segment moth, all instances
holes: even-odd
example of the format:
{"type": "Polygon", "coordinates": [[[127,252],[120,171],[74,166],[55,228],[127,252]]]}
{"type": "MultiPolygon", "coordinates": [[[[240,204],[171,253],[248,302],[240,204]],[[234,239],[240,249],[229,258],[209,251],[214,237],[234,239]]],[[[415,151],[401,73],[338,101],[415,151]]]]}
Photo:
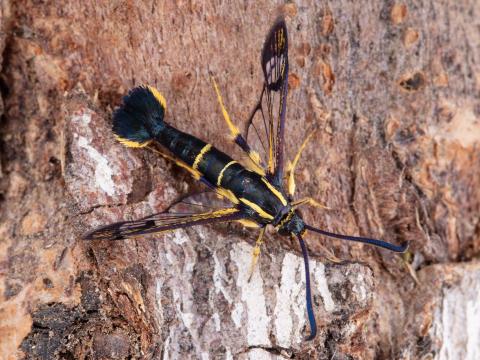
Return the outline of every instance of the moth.
{"type": "Polygon", "coordinates": [[[298,239],[304,259],[306,286],[306,303],[310,332],[306,340],[314,339],[317,331],[311,296],[308,253],[304,238],[307,230],[334,238],[370,244],[396,252],[404,252],[409,244],[398,246],[384,241],[365,237],[350,236],[329,232],[306,224],[298,210],[301,205],[322,206],[311,197],[295,199],[295,168],[311,134],[302,143],[294,159],[286,169],[284,162],[284,142],[289,68],[287,27],[284,18],[278,18],[268,32],[261,54],[261,66],[263,73],[263,86],[259,99],[248,120],[244,137],[232,121],[224,105],[218,86],[212,77],[213,83],[223,116],[232,138],[245,154],[248,160],[247,165],[238,162],[212,145],[194,136],[176,129],[165,121],[166,101],[157,89],[150,86],[140,86],[131,90],[113,116],[113,132],[118,141],[128,147],[142,148],[160,145],[162,149],[159,153],[185,169],[206,186],[208,192],[225,199],[229,205],[220,208],[186,213],[165,212],[154,214],[138,220],[118,222],[95,229],[83,236],[88,240],[119,240],[199,225],[235,221],[258,229],[258,235],[252,256],[250,275],[252,274],[260,254],[266,227],[270,224],[280,235],[298,239]],[[262,147],[265,153],[262,158],[249,141],[257,137],[256,145],[262,147]]]}

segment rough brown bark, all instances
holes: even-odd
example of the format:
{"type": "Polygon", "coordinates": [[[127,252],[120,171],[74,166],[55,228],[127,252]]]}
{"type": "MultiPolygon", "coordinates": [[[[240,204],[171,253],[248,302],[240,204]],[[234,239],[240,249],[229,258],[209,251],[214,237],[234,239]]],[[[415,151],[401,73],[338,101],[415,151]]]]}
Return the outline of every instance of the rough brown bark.
{"type": "Polygon", "coordinates": [[[408,1],[259,3],[133,2],[56,1],[48,3],[3,0],[0,4],[1,93],[0,154],[0,358],[28,358],[193,358],[267,359],[281,357],[334,359],[405,358],[480,358],[480,267],[477,259],[480,245],[480,35],[480,7],[477,1],[408,1]],[[302,342],[305,326],[303,267],[297,248],[269,235],[259,268],[250,283],[245,282],[254,234],[235,226],[200,227],[153,238],[114,242],[83,243],[78,237],[92,226],[160,211],[195,185],[186,173],[145,150],[129,150],[114,142],[110,129],[110,113],[130,87],[143,83],[156,85],[166,97],[168,121],[239,157],[238,151],[229,142],[207,74],[214,71],[233,119],[243,125],[262,85],[258,54],[266,33],[278,10],[288,15],[291,73],[287,127],[287,152],[291,157],[311,125],[320,128],[302,159],[297,183],[300,195],[311,195],[334,210],[307,209],[304,213],[308,222],[332,231],[375,236],[396,243],[411,241],[410,251],[404,258],[373,248],[310,236],[313,288],[320,335],[313,343],[302,342]]]}

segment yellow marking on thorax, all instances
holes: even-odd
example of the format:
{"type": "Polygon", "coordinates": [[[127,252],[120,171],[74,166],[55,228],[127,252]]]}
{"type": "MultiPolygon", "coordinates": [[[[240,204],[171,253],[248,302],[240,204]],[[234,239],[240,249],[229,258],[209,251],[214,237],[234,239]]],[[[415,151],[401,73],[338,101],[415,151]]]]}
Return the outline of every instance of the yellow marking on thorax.
{"type": "Polygon", "coordinates": [[[291,219],[294,213],[294,212],[292,209],[283,220],[275,227],[277,230],[279,229],[287,222],[291,219]]]}
{"type": "Polygon", "coordinates": [[[262,180],[271,192],[281,201],[282,205],[286,206],[288,204],[287,201],[280,191],[276,189],[273,185],[268,182],[267,179],[262,177],[262,180]]]}
{"type": "Polygon", "coordinates": [[[254,203],[244,198],[240,198],[239,200],[254,210],[262,217],[266,219],[273,220],[274,218],[274,217],[262,209],[261,207],[254,203]]]}
{"type": "Polygon", "coordinates": [[[212,145],[210,144],[208,144],[203,147],[198,155],[197,155],[193,164],[192,167],[195,170],[197,170],[199,164],[203,157],[212,147],[212,145]]]}
{"type": "Polygon", "coordinates": [[[145,142],[142,143],[126,139],[119,136],[115,134],[115,136],[116,140],[120,142],[123,145],[127,147],[131,147],[136,148],[144,147],[150,144],[151,142],[151,140],[149,140],[145,142]]]}
{"type": "Polygon", "coordinates": [[[221,186],[221,181],[223,177],[224,173],[227,168],[237,162],[233,160],[231,161],[225,165],[225,166],[220,172],[217,179],[217,186],[221,186]]]}
{"type": "Polygon", "coordinates": [[[160,103],[163,107],[165,112],[166,112],[166,103],[165,99],[157,89],[151,86],[147,86],[147,87],[154,96],[160,103]]]}

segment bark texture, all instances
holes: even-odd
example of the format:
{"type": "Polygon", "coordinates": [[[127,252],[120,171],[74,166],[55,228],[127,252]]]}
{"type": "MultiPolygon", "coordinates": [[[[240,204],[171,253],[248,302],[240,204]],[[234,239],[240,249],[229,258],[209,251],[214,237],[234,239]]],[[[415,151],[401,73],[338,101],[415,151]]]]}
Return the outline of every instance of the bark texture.
{"type": "Polygon", "coordinates": [[[48,2],[3,0],[0,4],[0,113],[0,358],[134,359],[271,359],[275,358],[364,359],[378,358],[427,359],[480,359],[480,264],[477,260],[480,247],[480,6],[476,0],[369,1],[223,2],[136,2],[54,1],[48,2]],[[207,74],[215,73],[230,113],[241,129],[262,88],[259,55],[265,35],[279,11],[288,16],[291,70],[286,130],[287,158],[291,158],[312,125],[319,128],[301,160],[297,181],[299,197],[309,195],[333,210],[304,209],[307,223],[332,231],[373,236],[397,243],[411,241],[410,251],[403,257],[365,246],[340,242],[309,234],[314,301],[320,335],[311,343],[301,341],[306,331],[303,266],[298,247],[270,233],[252,282],[246,280],[255,233],[233,225],[193,228],[155,237],[117,242],[82,242],[78,237],[91,227],[121,219],[132,219],[163,210],[178,197],[196,186],[187,173],[144,150],[127,149],[115,142],[110,129],[111,113],[129,88],[142,83],[156,85],[168,100],[167,121],[238,157],[239,153],[230,142],[207,74]]]}

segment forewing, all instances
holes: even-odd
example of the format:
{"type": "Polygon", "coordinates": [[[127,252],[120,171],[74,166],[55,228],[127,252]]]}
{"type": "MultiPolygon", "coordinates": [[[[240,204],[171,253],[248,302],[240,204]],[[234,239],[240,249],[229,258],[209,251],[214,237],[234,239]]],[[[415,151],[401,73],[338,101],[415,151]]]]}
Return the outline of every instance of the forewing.
{"type": "Polygon", "coordinates": [[[284,19],[280,18],[275,23],[269,32],[265,41],[261,56],[261,64],[264,77],[264,84],[258,104],[254,109],[247,124],[246,139],[254,147],[264,150],[263,162],[267,164],[267,176],[274,185],[281,186],[283,175],[284,141],[284,129],[286,110],[286,101],[288,89],[288,38],[286,25],[284,19]]]}
{"type": "Polygon", "coordinates": [[[130,221],[125,221],[112,224],[98,228],[84,235],[84,240],[120,240],[145,235],[170,231],[181,228],[191,227],[190,226],[237,220],[244,218],[244,214],[236,208],[225,208],[223,209],[193,214],[187,213],[171,213],[165,212],[152,215],[138,220],[130,221]]]}

